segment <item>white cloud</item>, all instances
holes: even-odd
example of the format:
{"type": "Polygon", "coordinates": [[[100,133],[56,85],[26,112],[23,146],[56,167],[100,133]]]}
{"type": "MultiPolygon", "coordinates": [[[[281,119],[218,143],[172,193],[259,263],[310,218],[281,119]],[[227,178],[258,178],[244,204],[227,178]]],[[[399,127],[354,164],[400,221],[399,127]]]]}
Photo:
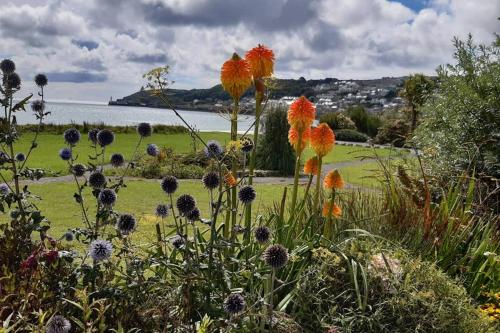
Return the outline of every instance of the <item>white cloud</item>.
{"type": "Polygon", "coordinates": [[[500,11],[500,2],[493,0],[472,1],[464,0],[431,0],[427,8],[416,12],[396,1],[382,0],[256,0],[251,2],[243,0],[229,2],[221,0],[52,0],[47,2],[26,0],[10,1],[0,0],[0,57],[13,57],[24,80],[30,79],[36,72],[58,73],[58,79],[91,80],[106,78],[106,82],[69,84],[53,82],[48,89],[53,98],[106,101],[110,96],[119,97],[135,91],[143,83],[142,74],[152,67],[162,65],[165,60],[171,65],[176,87],[208,87],[218,83],[220,65],[236,51],[241,53],[261,42],[273,48],[277,57],[277,77],[331,78],[367,78],[405,75],[412,72],[432,73],[438,65],[451,61],[453,35],[464,39],[470,31],[478,42],[490,43],[493,39],[493,33],[500,31],[497,16],[500,11]],[[90,42],[93,47],[80,47],[76,41],[90,42]]]}

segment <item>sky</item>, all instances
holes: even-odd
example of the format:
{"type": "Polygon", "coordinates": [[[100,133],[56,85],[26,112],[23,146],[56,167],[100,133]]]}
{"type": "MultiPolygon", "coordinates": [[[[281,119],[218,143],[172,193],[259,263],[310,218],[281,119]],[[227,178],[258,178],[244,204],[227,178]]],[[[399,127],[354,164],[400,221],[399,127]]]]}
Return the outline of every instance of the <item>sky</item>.
{"type": "Polygon", "coordinates": [[[275,76],[279,78],[316,78],[363,79],[405,75],[417,72],[433,74],[438,65],[451,62],[453,53],[452,38],[456,36],[463,39],[471,32],[477,42],[488,43],[494,41],[494,33],[500,33],[500,0],[217,0],[0,0],[0,58],[10,58],[15,61],[23,81],[23,94],[35,91],[32,79],[37,72],[46,73],[49,79],[46,95],[49,100],[70,100],[107,102],[111,96],[116,99],[137,91],[144,83],[141,75],[155,67],[169,64],[174,88],[207,88],[219,83],[220,67],[235,51],[243,56],[247,50],[261,43],[273,49],[276,55],[275,76]]]}

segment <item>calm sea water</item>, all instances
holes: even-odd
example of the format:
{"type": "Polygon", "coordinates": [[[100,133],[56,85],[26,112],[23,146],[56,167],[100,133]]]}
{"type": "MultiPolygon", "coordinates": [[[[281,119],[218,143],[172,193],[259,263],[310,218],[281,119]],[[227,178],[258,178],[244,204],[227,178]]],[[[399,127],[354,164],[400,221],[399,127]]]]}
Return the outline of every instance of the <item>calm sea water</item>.
{"type": "MultiPolygon", "coordinates": [[[[153,124],[182,125],[181,120],[176,116],[172,110],[141,107],[111,106],[96,104],[47,102],[46,106],[46,110],[52,113],[45,119],[44,123],[65,124],[75,123],[82,124],[83,122],[94,123],[104,123],[110,125],[134,125],[144,121],[153,124]]],[[[196,111],[179,110],[179,112],[186,121],[200,131],[230,131],[230,124],[227,118],[216,113],[196,111]]],[[[33,124],[38,122],[31,111],[15,113],[19,124],[33,124]]],[[[254,116],[241,115],[238,126],[240,131],[245,131],[254,122],[254,116]]]]}

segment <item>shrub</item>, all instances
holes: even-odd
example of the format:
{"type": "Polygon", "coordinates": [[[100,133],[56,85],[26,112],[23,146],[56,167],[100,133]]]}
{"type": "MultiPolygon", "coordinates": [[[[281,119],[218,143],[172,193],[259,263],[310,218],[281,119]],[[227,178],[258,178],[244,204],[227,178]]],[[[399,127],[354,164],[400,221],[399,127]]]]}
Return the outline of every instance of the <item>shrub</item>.
{"type": "Polygon", "coordinates": [[[368,136],[355,130],[345,129],[341,129],[334,132],[337,140],[342,141],[363,142],[366,142],[369,138],[368,136]]]}
{"type": "Polygon", "coordinates": [[[499,111],[500,107],[500,68],[499,64],[500,42],[500,37],[490,46],[476,45],[470,36],[467,41],[454,40],[455,50],[454,57],[457,63],[438,68],[438,91],[422,110],[422,122],[416,131],[416,141],[422,149],[424,158],[430,168],[430,172],[435,176],[445,179],[453,178],[465,171],[471,173],[472,169],[478,174],[483,174],[487,177],[500,178],[500,137],[499,133],[500,123],[499,111]]]}
{"type": "Polygon", "coordinates": [[[264,117],[264,126],[260,141],[258,145],[257,156],[257,167],[262,169],[277,170],[280,175],[293,175],[295,158],[295,154],[288,141],[288,136],[289,126],[287,120],[287,110],[281,107],[277,107],[269,110],[264,117]]]}
{"type": "Polygon", "coordinates": [[[322,115],[321,115],[320,119],[320,123],[324,122],[328,124],[330,128],[334,130],[341,129],[349,129],[353,130],[357,129],[355,124],[349,117],[342,113],[338,112],[329,112],[322,115]]]}
{"type": "Polygon", "coordinates": [[[375,139],[375,143],[384,144],[389,143],[397,147],[402,147],[406,144],[406,139],[410,131],[410,125],[405,121],[401,119],[396,119],[387,122],[381,127],[375,139]]]}
{"type": "Polygon", "coordinates": [[[334,327],[343,332],[464,332],[486,332],[489,326],[487,321],[483,319],[472,305],[467,293],[442,272],[431,264],[405,255],[399,250],[380,253],[378,246],[366,241],[351,241],[336,250],[342,251],[339,255],[324,248],[313,249],[312,263],[300,277],[295,293],[293,314],[300,325],[308,332],[321,332],[334,327]],[[352,265],[352,260],[356,261],[357,265],[352,265]],[[353,286],[353,280],[357,281],[353,286]]]}
{"type": "Polygon", "coordinates": [[[355,123],[357,130],[361,132],[366,134],[371,137],[375,137],[377,135],[379,127],[383,126],[382,125],[382,120],[378,116],[368,113],[363,106],[355,106],[353,107],[349,107],[346,111],[347,116],[355,123]]]}

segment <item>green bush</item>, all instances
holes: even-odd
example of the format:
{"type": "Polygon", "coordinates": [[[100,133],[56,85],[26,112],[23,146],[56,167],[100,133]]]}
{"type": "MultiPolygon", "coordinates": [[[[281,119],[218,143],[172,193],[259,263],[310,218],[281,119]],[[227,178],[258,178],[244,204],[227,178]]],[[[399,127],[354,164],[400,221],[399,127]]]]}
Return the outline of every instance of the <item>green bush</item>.
{"type": "Polygon", "coordinates": [[[375,142],[381,144],[385,144],[389,143],[397,147],[402,147],[405,145],[407,136],[409,135],[410,129],[410,125],[405,121],[401,119],[396,119],[387,122],[381,127],[376,137],[375,138],[375,142]]]}
{"type": "Polygon", "coordinates": [[[336,139],[340,141],[365,142],[370,138],[368,136],[355,130],[346,129],[342,129],[340,130],[336,130],[335,133],[336,139]]]}
{"type": "Polygon", "coordinates": [[[345,332],[420,332],[424,333],[441,332],[487,332],[489,327],[488,323],[471,304],[470,299],[465,290],[433,265],[405,255],[400,251],[380,252],[377,246],[366,241],[346,242],[339,250],[339,254],[333,253],[324,248],[313,250],[312,263],[300,277],[295,294],[293,315],[299,324],[308,332],[322,332],[329,328],[345,332]]]}
{"type": "Polygon", "coordinates": [[[349,107],[346,111],[347,116],[355,123],[357,130],[361,132],[366,134],[371,137],[375,137],[378,133],[378,129],[383,125],[382,120],[378,116],[368,113],[363,106],[352,106],[354,107],[349,107]]]}
{"type": "MultiPolygon", "coordinates": [[[[110,126],[103,123],[89,123],[85,122],[82,124],[53,124],[49,123],[40,125],[40,132],[55,134],[62,134],[66,130],[70,128],[75,128],[83,133],[87,133],[94,128],[106,128],[111,130],[115,133],[136,133],[136,126],[110,126]]],[[[189,133],[189,131],[186,127],[177,125],[166,125],[158,124],[153,126],[154,133],[164,134],[168,134],[189,133]]],[[[36,132],[38,125],[27,124],[17,126],[21,131],[30,132],[36,132]]]]}
{"type": "Polygon", "coordinates": [[[269,110],[264,117],[264,132],[260,137],[257,152],[257,167],[263,169],[278,171],[280,175],[291,175],[294,171],[295,154],[288,141],[288,137],[289,125],[287,119],[287,110],[282,107],[277,107],[269,110]]]}
{"type": "Polygon", "coordinates": [[[339,112],[329,112],[322,115],[321,115],[320,119],[320,123],[327,123],[331,129],[335,130],[340,129],[350,129],[355,130],[356,126],[352,120],[344,114],[339,112]]]}

